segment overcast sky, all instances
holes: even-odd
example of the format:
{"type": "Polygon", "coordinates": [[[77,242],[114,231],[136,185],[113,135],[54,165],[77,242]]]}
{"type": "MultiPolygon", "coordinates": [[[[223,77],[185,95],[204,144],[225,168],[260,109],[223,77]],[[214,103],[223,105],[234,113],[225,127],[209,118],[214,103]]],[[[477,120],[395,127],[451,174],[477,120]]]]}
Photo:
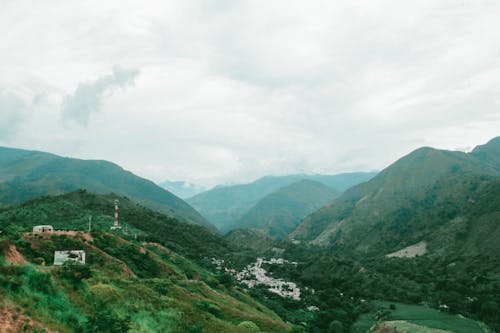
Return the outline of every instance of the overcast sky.
{"type": "Polygon", "coordinates": [[[123,1],[49,1],[0,0],[0,145],[46,151],[72,157],[109,160],[153,181],[184,180],[204,184],[245,182],[267,174],[322,173],[381,169],[411,150],[424,145],[440,148],[467,150],[500,134],[500,0],[420,1],[255,1],[123,1]]]}

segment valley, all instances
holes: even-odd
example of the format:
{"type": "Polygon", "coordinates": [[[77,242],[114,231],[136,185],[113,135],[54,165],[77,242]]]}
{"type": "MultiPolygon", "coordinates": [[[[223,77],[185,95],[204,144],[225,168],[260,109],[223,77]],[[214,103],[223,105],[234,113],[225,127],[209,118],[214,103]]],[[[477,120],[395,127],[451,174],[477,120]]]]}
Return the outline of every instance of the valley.
{"type": "MultiPolygon", "coordinates": [[[[108,181],[119,176],[92,177],[83,182],[73,166],[69,172],[61,172],[56,157],[42,155],[41,165],[55,158],[54,169],[41,183],[34,180],[44,170],[33,167],[34,153],[8,150],[1,161],[3,206],[0,210],[0,310],[6,316],[0,323],[4,328],[25,326],[29,330],[69,332],[345,332],[470,332],[487,333],[499,331],[500,277],[500,169],[499,165],[500,141],[496,138],[467,154],[424,148],[408,154],[377,174],[354,173],[332,176],[265,178],[250,184],[218,188],[197,194],[191,202],[193,206],[214,202],[222,217],[215,225],[230,230],[224,234],[210,223],[217,214],[190,220],[194,215],[180,197],[169,203],[173,208],[160,209],[137,196],[137,189],[108,181]],[[56,251],[85,251],[85,263],[53,265],[56,251]],[[119,201],[120,229],[110,230],[114,222],[115,199],[119,201]],[[33,234],[32,228],[39,225],[52,227],[47,233],[33,234]],[[29,161],[24,171],[15,171],[24,161],[29,161]],[[61,180],[50,186],[55,174],[61,180]]],[[[98,174],[103,170],[121,175],[123,170],[101,163],[89,162],[98,174]]],[[[172,196],[129,175],[131,180],[166,198],[172,196]]]]}

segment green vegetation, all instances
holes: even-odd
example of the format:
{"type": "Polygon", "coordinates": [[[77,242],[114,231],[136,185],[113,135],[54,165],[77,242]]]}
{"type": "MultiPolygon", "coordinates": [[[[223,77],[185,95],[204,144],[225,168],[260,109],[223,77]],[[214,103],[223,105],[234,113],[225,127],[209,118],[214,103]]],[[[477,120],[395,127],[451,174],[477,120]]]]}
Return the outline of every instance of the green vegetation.
{"type": "Polygon", "coordinates": [[[225,232],[238,227],[229,225],[230,223],[239,219],[263,198],[268,195],[282,188],[302,180],[309,180],[321,183],[339,193],[344,191],[348,188],[372,178],[377,173],[371,172],[358,172],[333,175],[308,175],[302,174],[276,177],[274,176],[263,177],[251,183],[231,186],[221,186],[194,196],[186,200],[190,204],[194,207],[204,216],[221,230],[225,232]]]}
{"type": "Polygon", "coordinates": [[[47,153],[0,147],[0,207],[24,202],[30,199],[45,195],[55,195],[70,192],[82,188],[101,194],[113,192],[126,196],[148,207],[162,212],[178,219],[203,225],[214,230],[214,227],[185,202],[148,180],[139,177],[110,162],[95,160],[82,160],[62,157],[47,153]]]}
{"type": "MultiPolygon", "coordinates": [[[[223,238],[198,225],[188,224],[139,205],[125,197],[120,197],[120,221],[124,227],[123,231],[109,232],[116,195],[97,195],[81,190],[54,197],[43,197],[0,210],[0,291],[0,310],[12,309],[52,330],[84,332],[310,332],[380,332],[403,329],[413,332],[500,332],[500,169],[499,165],[500,139],[495,139],[468,154],[422,148],[396,162],[370,181],[348,190],[331,204],[307,217],[289,237],[303,240],[299,243],[270,238],[265,230],[234,230],[223,238]],[[261,286],[250,289],[242,289],[230,275],[212,267],[211,258],[223,259],[227,267],[239,269],[263,255],[283,258],[298,263],[293,265],[263,265],[269,276],[295,282],[302,290],[300,301],[280,297],[261,286]],[[53,250],[82,249],[87,252],[87,265],[68,265],[52,268],[53,250]],[[413,258],[388,258],[387,254],[422,241],[427,243],[427,253],[413,258]],[[82,232],[39,236],[25,233],[35,224],[49,224],[82,232]],[[85,233],[89,215],[93,216],[93,232],[85,233]]],[[[298,206],[309,199],[307,189],[289,191],[285,188],[266,197],[273,199],[266,212],[276,212],[275,206],[298,206]]],[[[257,214],[265,226],[266,206],[262,205],[257,214]]],[[[276,225],[275,233],[284,233],[283,225],[276,225]]],[[[234,207],[236,196],[228,199],[228,206],[234,207]]],[[[243,203],[230,213],[240,214],[243,203]]],[[[9,176],[4,173],[0,179],[6,180],[9,176]]]]}
{"type": "Polygon", "coordinates": [[[29,201],[19,206],[0,209],[0,227],[19,227],[30,230],[36,225],[45,224],[53,225],[56,230],[67,230],[88,231],[88,218],[92,215],[92,231],[107,231],[113,222],[114,201],[117,197],[120,201],[120,222],[127,234],[123,236],[131,238],[137,236],[137,240],[160,242],[173,251],[195,258],[202,256],[213,256],[228,251],[227,242],[221,237],[201,226],[185,223],[137,204],[126,197],[120,197],[116,195],[96,195],[83,190],[73,192],[53,197],[48,196],[29,201]]]}
{"type": "Polygon", "coordinates": [[[177,254],[157,243],[144,243],[102,231],[97,231],[89,235],[82,234],[57,236],[10,233],[0,238],[1,252],[6,256],[0,262],[0,308],[10,305],[18,308],[17,312],[41,324],[45,328],[62,332],[231,332],[288,332],[292,327],[285,323],[274,313],[254,300],[239,288],[231,286],[219,275],[203,268],[195,262],[177,254]],[[47,266],[42,266],[37,258],[50,257],[54,250],[67,247],[71,242],[71,247],[85,250],[87,254],[87,265],[66,263],[62,266],[50,266],[51,261],[47,259],[47,266]],[[12,247],[16,245],[29,264],[23,265],[9,263],[12,247]]]}
{"type": "Polygon", "coordinates": [[[429,148],[421,148],[402,158],[384,170],[369,182],[353,187],[327,206],[305,218],[289,237],[309,241],[314,244],[337,249],[344,248],[365,252],[382,253],[389,253],[424,240],[428,243],[431,252],[471,251],[475,254],[490,250],[498,243],[500,230],[495,222],[499,215],[500,179],[500,166],[492,165],[493,158],[487,159],[487,152],[494,150],[495,141],[482,148],[480,157],[476,151],[468,154],[459,152],[442,151],[429,148]]]}
{"type": "Polygon", "coordinates": [[[269,236],[274,237],[283,238],[296,227],[302,218],[322,207],[336,197],[335,191],[327,186],[317,182],[309,180],[303,180],[279,189],[263,198],[238,220],[230,224],[231,229],[238,228],[254,228],[263,230],[269,236]]]}
{"type": "Polygon", "coordinates": [[[433,309],[425,306],[411,305],[398,303],[380,302],[373,302],[373,310],[369,313],[362,315],[351,328],[351,333],[365,333],[378,322],[393,321],[403,321],[433,329],[437,329],[459,333],[485,333],[484,329],[476,322],[458,315],[455,315],[433,309]]]}

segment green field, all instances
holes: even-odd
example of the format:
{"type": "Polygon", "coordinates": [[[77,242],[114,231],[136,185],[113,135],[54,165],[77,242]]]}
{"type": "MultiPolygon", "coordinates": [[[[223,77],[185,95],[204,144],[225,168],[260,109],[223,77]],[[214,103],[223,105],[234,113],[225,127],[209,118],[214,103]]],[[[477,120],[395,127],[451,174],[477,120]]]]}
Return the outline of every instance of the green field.
{"type": "Polygon", "coordinates": [[[370,313],[362,315],[352,327],[350,333],[366,333],[376,323],[375,314],[379,309],[386,309],[390,311],[387,317],[382,321],[405,321],[426,327],[459,333],[485,333],[489,332],[481,327],[479,323],[470,319],[440,311],[425,306],[411,305],[398,303],[394,303],[378,301],[374,302],[375,310],[370,313]],[[390,304],[394,304],[397,307],[393,310],[389,309],[390,304]]]}

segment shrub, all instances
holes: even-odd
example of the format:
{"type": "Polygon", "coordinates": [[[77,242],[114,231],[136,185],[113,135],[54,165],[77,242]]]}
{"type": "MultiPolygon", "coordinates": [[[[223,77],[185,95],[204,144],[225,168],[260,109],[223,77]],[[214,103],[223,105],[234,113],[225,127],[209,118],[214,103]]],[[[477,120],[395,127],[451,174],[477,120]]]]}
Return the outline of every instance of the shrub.
{"type": "Polygon", "coordinates": [[[61,277],[65,278],[76,284],[80,282],[84,279],[90,278],[92,275],[90,268],[87,266],[76,262],[70,261],[66,261],[63,266],[60,273],[61,277]]]}
{"type": "Polygon", "coordinates": [[[243,328],[251,332],[261,332],[260,328],[253,322],[251,321],[243,321],[238,324],[239,329],[240,328],[243,328]]]}

